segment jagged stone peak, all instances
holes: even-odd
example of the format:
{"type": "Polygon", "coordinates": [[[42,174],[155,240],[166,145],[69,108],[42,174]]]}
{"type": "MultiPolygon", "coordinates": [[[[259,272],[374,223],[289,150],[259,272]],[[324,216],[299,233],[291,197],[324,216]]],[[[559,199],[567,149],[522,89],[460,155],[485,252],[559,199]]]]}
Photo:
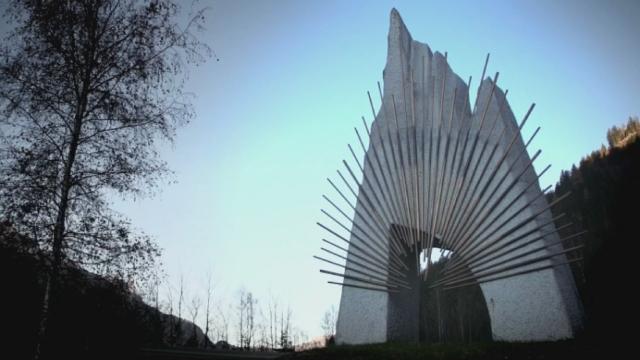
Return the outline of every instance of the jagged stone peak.
{"type": "Polygon", "coordinates": [[[468,86],[452,70],[445,59],[445,55],[438,52],[433,52],[427,44],[414,40],[397,9],[393,8],[390,13],[387,59],[383,75],[384,88],[383,113],[388,119],[377,122],[379,127],[386,123],[395,123],[396,116],[400,125],[406,125],[414,119],[414,114],[420,114],[420,122],[431,125],[441,122],[440,107],[451,108],[454,88],[458,89],[460,97],[456,100],[456,107],[460,107],[464,102],[464,97],[460,95],[466,91],[468,86]],[[442,83],[446,78],[446,91],[444,103],[440,103],[442,83]],[[395,107],[396,111],[390,112],[395,107]]]}
{"type": "Polygon", "coordinates": [[[413,40],[400,14],[396,8],[392,8],[390,15],[390,29],[389,33],[391,36],[395,35],[396,38],[402,34],[407,36],[411,40],[413,40]]]}
{"type": "MultiPolygon", "coordinates": [[[[443,122],[441,118],[432,114],[448,113],[451,108],[454,89],[456,89],[458,97],[455,102],[457,118],[453,121],[464,127],[469,126],[471,118],[482,114],[485,107],[483,101],[489,100],[497,109],[504,100],[505,92],[496,84],[493,96],[489,96],[494,85],[495,77],[492,73],[488,72],[481,81],[475,81],[477,91],[473,99],[469,94],[469,84],[457,74],[448,61],[444,52],[432,51],[428,44],[413,39],[399,12],[395,7],[390,10],[390,22],[389,26],[387,60],[383,73],[384,87],[384,94],[394,94],[401,125],[409,117],[411,109],[427,114],[423,119],[429,124],[433,125],[443,122]],[[441,93],[443,77],[446,81],[444,100],[441,112],[441,93]],[[415,94],[415,100],[410,99],[406,94],[415,94]],[[473,106],[479,102],[481,106],[479,110],[473,106]],[[436,99],[429,101],[423,101],[431,97],[436,99]],[[465,101],[470,104],[465,106],[465,101]]],[[[392,108],[391,99],[385,98],[387,108],[392,108]]],[[[509,118],[513,116],[509,109],[509,118]]],[[[510,108],[507,103],[505,107],[510,108]]]]}
{"type": "Polygon", "coordinates": [[[388,52],[393,50],[392,42],[398,44],[404,43],[404,46],[408,46],[414,43],[426,48],[427,52],[431,55],[444,59],[444,54],[437,51],[433,52],[428,44],[414,40],[399,12],[396,8],[392,8],[390,13],[389,42],[388,52]]]}
{"type": "MultiPolygon", "coordinates": [[[[439,51],[433,51],[428,43],[418,41],[414,40],[403,19],[399,11],[394,6],[390,12],[390,24],[388,36],[388,56],[393,52],[401,51],[399,52],[408,51],[410,56],[414,46],[424,48],[429,57],[433,56],[435,62],[444,62],[446,54],[439,51]],[[401,46],[401,49],[397,48],[401,46]]],[[[478,83],[478,88],[493,84],[493,77],[489,74],[485,74],[485,78],[478,83]]],[[[495,89],[502,91],[502,90],[498,84],[495,89]]],[[[451,72],[457,75],[447,64],[447,66],[451,72]]]]}

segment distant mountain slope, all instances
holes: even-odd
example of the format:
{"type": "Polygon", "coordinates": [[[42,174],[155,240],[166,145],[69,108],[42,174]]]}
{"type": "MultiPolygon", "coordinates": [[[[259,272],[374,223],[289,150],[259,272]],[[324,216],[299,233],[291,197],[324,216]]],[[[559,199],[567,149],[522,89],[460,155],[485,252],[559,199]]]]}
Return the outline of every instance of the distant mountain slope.
{"type": "MultiPolygon", "coordinates": [[[[143,302],[140,297],[130,292],[122,282],[108,280],[75,267],[67,265],[64,270],[64,279],[61,290],[61,297],[57,312],[51,314],[50,331],[45,345],[56,358],[117,358],[130,357],[140,346],[166,346],[172,344],[181,346],[203,344],[205,340],[201,330],[190,322],[165,314],[143,302]],[[179,339],[170,339],[169,326],[181,327],[179,339]]],[[[45,266],[49,257],[31,247],[29,240],[12,232],[8,224],[0,224],[0,277],[1,291],[0,302],[1,337],[5,354],[13,354],[12,359],[31,358],[37,334],[42,299],[45,283],[45,266]]]]}

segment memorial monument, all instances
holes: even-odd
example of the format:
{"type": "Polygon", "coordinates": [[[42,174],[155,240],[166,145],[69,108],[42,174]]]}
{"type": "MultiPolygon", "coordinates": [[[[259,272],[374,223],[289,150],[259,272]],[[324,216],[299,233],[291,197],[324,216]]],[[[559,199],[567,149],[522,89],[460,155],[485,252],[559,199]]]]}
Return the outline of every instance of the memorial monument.
{"type": "Polygon", "coordinates": [[[333,194],[325,197],[328,207],[322,211],[328,218],[318,223],[327,233],[319,259],[333,268],[320,270],[332,277],[330,282],[342,286],[336,339],[338,343],[354,344],[383,342],[391,340],[414,341],[418,340],[420,289],[429,273],[429,266],[424,267],[440,249],[446,250],[450,258],[439,281],[432,285],[445,290],[479,283],[487,305],[493,339],[505,341],[532,341],[571,338],[581,328],[582,310],[568,263],[577,259],[574,255],[579,246],[565,248],[557,233],[550,207],[539,184],[537,175],[532,164],[541,151],[530,156],[527,149],[536,133],[525,142],[520,133],[534,106],[517,122],[503,91],[496,84],[500,75],[485,77],[488,55],[475,101],[468,96],[471,78],[466,83],[449,68],[446,53],[432,52],[428,45],[413,40],[395,8],[390,15],[387,62],[383,74],[383,87],[378,86],[380,105],[376,112],[375,100],[369,95],[374,121],[356,132],[357,144],[349,147],[351,162],[343,161],[336,180],[329,179],[333,194]],[[364,153],[364,159],[357,156],[358,151],[364,153]]]}

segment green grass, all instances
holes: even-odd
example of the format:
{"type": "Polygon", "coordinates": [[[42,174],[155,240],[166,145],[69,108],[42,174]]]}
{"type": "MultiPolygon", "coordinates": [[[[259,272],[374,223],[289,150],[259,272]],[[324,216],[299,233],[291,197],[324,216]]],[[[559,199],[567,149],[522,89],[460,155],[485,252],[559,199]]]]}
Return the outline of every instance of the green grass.
{"type": "Polygon", "coordinates": [[[495,342],[464,344],[434,344],[428,345],[393,343],[366,345],[343,345],[311,350],[298,353],[285,357],[287,359],[302,359],[306,360],[329,359],[440,359],[444,360],[467,359],[571,359],[584,357],[589,354],[593,355],[593,349],[587,344],[574,341],[560,341],[556,342],[516,343],[495,342]]]}

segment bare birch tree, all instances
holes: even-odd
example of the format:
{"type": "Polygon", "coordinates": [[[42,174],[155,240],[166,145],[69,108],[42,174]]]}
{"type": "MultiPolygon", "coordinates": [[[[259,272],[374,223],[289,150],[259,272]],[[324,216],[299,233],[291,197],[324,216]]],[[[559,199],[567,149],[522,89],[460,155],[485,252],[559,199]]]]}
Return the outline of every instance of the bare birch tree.
{"type": "Polygon", "coordinates": [[[13,0],[6,17],[14,27],[0,47],[0,140],[0,215],[34,240],[40,248],[51,251],[52,260],[43,303],[40,339],[44,335],[50,307],[54,307],[62,264],[66,261],[76,262],[96,272],[123,277],[143,271],[155,260],[160,251],[148,236],[134,233],[127,219],[112,211],[105,195],[107,191],[115,191],[123,196],[153,194],[155,188],[168,172],[166,164],[160,160],[156,146],[159,141],[172,141],[177,128],[187,123],[192,114],[191,106],[181,90],[187,63],[203,61],[209,51],[191,32],[203,21],[202,13],[196,14],[185,28],[175,22],[179,7],[170,0],[79,0],[57,1],[13,0]]]}

